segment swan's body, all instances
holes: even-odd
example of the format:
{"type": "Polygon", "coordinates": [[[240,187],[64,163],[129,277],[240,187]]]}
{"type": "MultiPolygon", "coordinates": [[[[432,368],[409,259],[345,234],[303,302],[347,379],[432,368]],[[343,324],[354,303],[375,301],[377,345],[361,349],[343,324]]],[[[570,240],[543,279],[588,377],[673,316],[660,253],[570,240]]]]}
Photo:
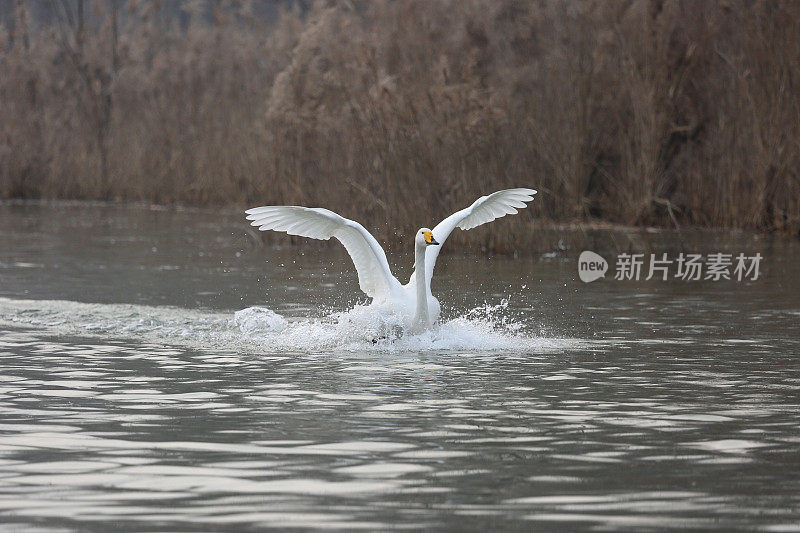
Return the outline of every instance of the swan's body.
{"type": "Polygon", "coordinates": [[[431,327],[440,315],[440,303],[431,293],[430,286],[437,257],[441,246],[456,227],[467,230],[510,214],[516,214],[518,208],[525,208],[527,202],[532,200],[537,191],[525,188],[518,188],[499,191],[478,199],[470,206],[447,217],[431,230],[424,228],[420,229],[415,236],[415,270],[407,284],[403,285],[392,275],[385,253],[375,238],[359,223],[345,218],[327,209],[296,206],[268,206],[252,208],[246,211],[248,220],[261,231],[270,230],[281,231],[294,235],[326,240],[334,237],[341,241],[352,259],[357,271],[361,290],[373,299],[374,303],[387,304],[404,317],[404,322],[411,333],[419,333],[431,327]]]}

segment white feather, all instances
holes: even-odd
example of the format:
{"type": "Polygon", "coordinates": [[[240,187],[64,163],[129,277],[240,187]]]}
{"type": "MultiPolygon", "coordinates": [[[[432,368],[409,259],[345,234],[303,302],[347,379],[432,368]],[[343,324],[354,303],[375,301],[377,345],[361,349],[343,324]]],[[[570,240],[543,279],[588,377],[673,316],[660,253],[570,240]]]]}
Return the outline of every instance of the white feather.
{"type": "Polygon", "coordinates": [[[361,290],[369,296],[379,301],[387,300],[401,289],[401,285],[391,273],[385,253],[377,241],[362,225],[323,208],[310,208],[298,206],[265,206],[247,210],[247,219],[251,221],[251,225],[263,231],[268,230],[281,231],[289,234],[323,240],[327,240],[334,237],[341,241],[352,259],[357,271],[361,290]]]}
{"type": "MultiPolygon", "coordinates": [[[[518,209],[527,207],[526,202],[531,202],[537,191],[532,189],[524,188],[515,188],[496,192],[487,196],[483,196],[468,207],[453,214],[443,220],[433,228],[433,235],[442,245],[456,227],[465,231],[510,214],[516,214],[518,209]]],[[[426,250],[426,283],[430,284],[437,258],[442,246],[426,250]]]]}
{"type": "Polygon", "coordinates": [[[324,240],[335,237],[344,245],[356,268],[361,290],[378,302],[391,302],[402,312],[408,314],[416,308],[419,316],[419,304],[428,309],[429,326],[439,317],[439,302],[430,294],[430,285],[437,257],[442,245],[456,227],[467,230],[510,214],[515,214],[532,200],[537,191],[525,187],[500,191],[478,199],[470,206],[444,219],[432,230],[433,236],[440,246],[425,246],[424,240],[425,290],[417,291],[416,282],[417,264],[408,284],[404,286],[392,275],[385,253],[375,238],[360,224],[323,208],[312,208],[297,206],[266,206],[253,208],[246,211],[252,225],[263,231],[270,230],[285,232],[294,235],[324,240]],[[417,300],[420,293],[426,294],[427,301],[417,300]]]}

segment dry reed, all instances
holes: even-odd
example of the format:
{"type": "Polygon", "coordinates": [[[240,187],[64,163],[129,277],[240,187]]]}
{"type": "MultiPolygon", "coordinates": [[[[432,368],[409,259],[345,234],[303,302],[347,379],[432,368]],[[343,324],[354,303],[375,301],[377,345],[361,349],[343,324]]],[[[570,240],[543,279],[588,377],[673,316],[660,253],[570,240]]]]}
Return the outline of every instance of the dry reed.
{"type": "Polygon", "coordinates": [[[184,3],[185,17],[168,17],[158,2],[86,2],[65,0],[47,20],[33,20],[28,3],[19,1],[0,34],[0,197],[139,200],[157,203],[323,205],[360,220],[387,242],[468,203],[480,194],[508,186],[533,186],[541,191],[531,210],[495,228],[458,236],[492,250],[506,250],[525,245],[531,220],[603,220],[624,224],[722,226],[800,235],[800,3],[792,1],[547,1],[481,0],[316,2],[307,10],[285,8],[276,20],[265,20],[250,3],[184,3]]]}

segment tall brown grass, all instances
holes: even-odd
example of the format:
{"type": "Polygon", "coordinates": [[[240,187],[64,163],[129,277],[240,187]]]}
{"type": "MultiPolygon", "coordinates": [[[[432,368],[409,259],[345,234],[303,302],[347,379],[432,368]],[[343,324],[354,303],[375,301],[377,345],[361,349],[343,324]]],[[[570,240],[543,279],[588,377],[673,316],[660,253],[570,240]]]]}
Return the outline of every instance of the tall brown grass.
{"type": "Polygon", "coordinates": [[[800,234],[800,3],[791,0],[698,2],[686,0],[561,2],[500,0],[374,1],[316,2],[307,10],[284,8],[276,21],[264,21],[250,3],[184,3],[188,22],[165,16],[162,4],[150,2],[62,2],[51,20],[33,20],[28,4],[19,0],[0,35],[0,197],[144,200],[155,203],[324,205],[362,221],[387,241],[463,206],[481,194],[509,186],[531,186],[541,190],[530,212],[496,228],[459,235],[496,250],[524,245],[532,217],[556,220],[603,220],[625,224],[721,226],[800,234]]]}

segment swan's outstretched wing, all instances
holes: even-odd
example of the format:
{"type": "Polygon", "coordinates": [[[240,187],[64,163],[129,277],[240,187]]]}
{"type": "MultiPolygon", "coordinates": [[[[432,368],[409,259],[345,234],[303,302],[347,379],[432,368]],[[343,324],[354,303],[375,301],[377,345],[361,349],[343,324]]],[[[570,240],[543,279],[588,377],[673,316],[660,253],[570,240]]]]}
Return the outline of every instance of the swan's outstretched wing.
{"type": "MultiPolygon", "coordinates": [[[[532,201],[537,191],[532,189],[524,188],[516,188],[496,192],[487,196],[483,196],[477,200],[470,206],[447,217],[434,227],[432,231],[434,238],[442,245],[456,227],[467,230],[492,221],[510,214],[516,214],[518,209],[527,207],[526,202],[532,201]]],[[[425,260],[426,280],[429,286],[437,258],[442,246],[432,246],[427,248],[425,260]]]]}
{"type": "Polygon", "coordinates": [[[400,288],[400,284],[392,274],[384,251],[374,237],[360,224],[323,208],[310,208],[298,206],[264,206],[247,210],[247,219],[251,221],[251,225],[263,231],[268,230],[281,231],[289,234],[324,240],[334,237],[341,241],[352,259],[357,271],[361,290],[374,299],[381,300],[387,299],[400,288]]]}

